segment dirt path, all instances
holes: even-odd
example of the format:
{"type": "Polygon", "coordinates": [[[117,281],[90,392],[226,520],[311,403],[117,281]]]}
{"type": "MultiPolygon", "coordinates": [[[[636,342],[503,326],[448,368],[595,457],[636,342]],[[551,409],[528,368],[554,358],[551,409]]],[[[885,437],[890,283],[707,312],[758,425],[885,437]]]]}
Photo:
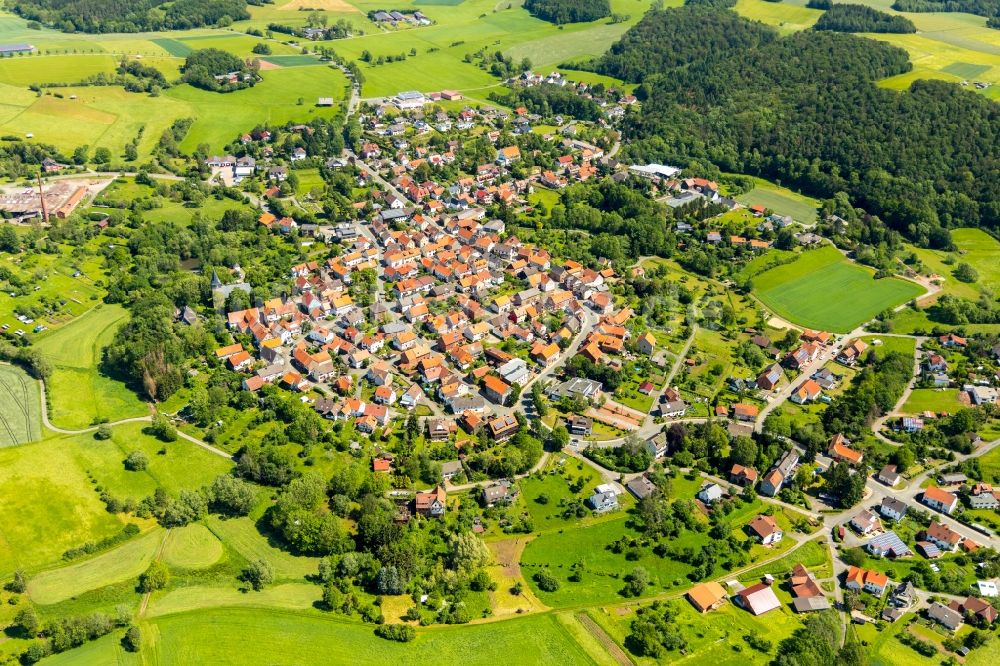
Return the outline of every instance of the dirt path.
{"type": "MultiPolygon", "coordinates": [[[[143,595],[136,617],[141,619],[145,615],[151,595],[151,592],[146,592],[143,595]]],[[[165,532],[152,561],[157,563],[161,559],[163,550],[170,533],[169,527],[165,532]]]]}
{"type": "Polygon", "coordinates": [[[574,616],[580,623],[604,648],[621,666],[634,666],[634,662],[629,657],[586,612],[580,612],[574,616]]]}

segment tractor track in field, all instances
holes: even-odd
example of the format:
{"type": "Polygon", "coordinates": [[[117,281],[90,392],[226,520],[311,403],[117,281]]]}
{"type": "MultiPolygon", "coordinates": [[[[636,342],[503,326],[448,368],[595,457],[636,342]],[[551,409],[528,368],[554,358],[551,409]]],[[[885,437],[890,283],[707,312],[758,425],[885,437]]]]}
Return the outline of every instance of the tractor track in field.
{"type": "MultiPolygon", "coordinates": [[[[25,420],[25,436],[30,439],[31,435],[31,426],[30,411],[28,405],[28,398],[27,387],[23,378],[19,375],[15,375],[21,387],[21,398],[19,399],[12,388],[5,382],[1,384],[3,388],[10,396],[13,402],[17,404],[25,420]]],[[[7,417],[0,413],[0,420],[11,438],[11,443],[16,444],[20,443],[18,438],[7,417]]]]}
{"type": "Polygon", "coordinates": [[[580,623],[604,648],[615,660],[621,666],[634,666],[634,662],[610,636],[585,612],[579,612],[574,616],[580,623]]]}

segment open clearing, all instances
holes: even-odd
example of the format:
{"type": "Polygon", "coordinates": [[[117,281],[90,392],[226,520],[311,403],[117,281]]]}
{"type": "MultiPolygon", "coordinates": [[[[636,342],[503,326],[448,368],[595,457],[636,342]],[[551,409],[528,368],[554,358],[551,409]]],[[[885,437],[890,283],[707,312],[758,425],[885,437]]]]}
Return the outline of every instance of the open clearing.
{"type": "Polygon", "coordinates": [[[194,586],[177,588],[154,598],[149,605],[147,617],[156,617],[196,610],[227,607],[249,607],[263,609],[310,610],[323,592],[317,585],[309,583],[285,583],[265,588],[259,592],[248,593],[231,586],[223,587],[194,586]]]}
{"type": "Polygon", "coordinates": [[[40,436],[40,401],[37,381],[32,378],[24,371],[17,367],[0,363],[0,447],[9,446],[37,440],[40,436]]]}
{"type": "Polygon", "coordinates": [[[872,270],[850,262],[833,246],[825,246],[815,250],[804,251],[796,261],[761,273],[754,278],[754,291],[760,300],[780,316],[802,326],[835,332],[847,332],[868,321],[881,311],[901,304],[919,295],[924,291],[919,285],[895,278],[874,280],[872,270]]]}
{"type": "Polygon", "coordinates": [[[904,405],[901,411],[908,414],[919,414],[925,411],[953,413],[964,405],[958,399],[959,389],[939,389],[928,388],[924,389],[914,389],[904,405]]]}

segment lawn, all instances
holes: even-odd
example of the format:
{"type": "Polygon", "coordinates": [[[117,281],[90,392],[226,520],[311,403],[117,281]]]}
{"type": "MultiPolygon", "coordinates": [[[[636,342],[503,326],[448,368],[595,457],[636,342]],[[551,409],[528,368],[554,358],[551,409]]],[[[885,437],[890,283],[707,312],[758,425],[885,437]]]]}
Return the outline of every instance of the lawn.
{"type": "MultiPolygon", "coordinates": [[[[817,210],[819,206],[819,201],[762,179],[754,178],[755,188],[736,197],[739,202],[748,205],[760,204],[778,214],[791,216],[795,221],[805,224],[811,224],[817,221],[817,210]]],[[[763,0],[749,0],[769,8],[775,8],[779,5],[763,0]]],[[[782,10],[786,9],[787,5],[781,5],[782,10]]],[[[741,4],[749,1],[740,0],[741,4]]]]}
{"type": "Polygon", "coordinates": [[[897,352],[913,358],[915,351],[915,339],[910,337],[870,335],[860,338],[872,348],[882,353],[897,352]]]}
{"type": "Polygon", "coordinates": [[[343,663],[360,664],[427,663],[433,662],[493,665],[509,658],[511,647],[517,645],[517,664],[590,664],[595,663],[561,626],[553,615],[536,615],[514,620],[486,624],[418,630],[418,639],[406,645],[374,637],[372,626],[338,620],[318,612],[264,611],[236,608],[174,614],[152,620],[144,633],[152,638],[142,651],[146,659],[163,665],[203,663],[220,664],[273,664],[275,654],[285,663],[343,663]]]}
{"type": "Polygon", "coordinates": [[[63,567],[46,571],[33,577],[30,581],[28,593],[33,602],[43,605],[54,604],[89,591],[137,578],[150,564],[164,535],[163,529],[156,529],[116,548],[86,560],[63,567]]]}
{"type": "Polygon", "coordinates": [[[850,262],[833,246],[825,246],[815,250],[804,251],[795,262],[777,267],[760,274],[754,278],[754,290],[759,299],[780,316],[800,325],[835,332],[847,332],[868,321],[881,311],[903,303],[924,292],[919,285],[895,278],[874,280],[872,270],[850,262]]]}
{"type": "Polygon", "coordinates": [[[68,428],[84,428],[101,421],[112,421],[149,414],[148,409],[134,392],[122,383],[103,374],[98,367],[102,350],[113,340],[116,330],[127,320],[127,312],[118,305],[102,305],[42,338],[35,346],[52,362],[55,371],[46,383],[50,406],[49,419],[57,426],[68,428]]]}
{"type": "Polygon", "coordinates": [[[927,388],[923,389],[914,389],[902,408],[903,412],[909,414],[917,414],[927,411],[938,413],[942,412],[953,413],[964,405],[958,399],[959,389],[940,389],[927,388]]]}
{"type": "MultiPolygon", "coordinates": [[[[801,624],[800,618],[787,606],[758,618],[731,603],[726,603],[718,610],[702,615],[684,598],[670,602],[677,611],[676,621],[688,645],[684,654],[670,653],[660,661],[629,654],[639,666],[645,666],[660,663],[681,663],[741,666],[745,664],[768,664],[773,659],[778,643],[792,634],[801,624]],[[743,637],[749,634],[765,637],[772,642],[772,651],[765,653],[750,649],[743,637]]],[[[634,615],[630,608],[622,615],[615,609],[602,610],[592,609],[587,613],[620,645],[625,644],[634,615]]]]}
{"type": "Polygon", "coordinates": [[[40,398],[38,382],[17,366],[0,365],[0,447],[24,443],[37,440],[40,436],[40,398]]]}

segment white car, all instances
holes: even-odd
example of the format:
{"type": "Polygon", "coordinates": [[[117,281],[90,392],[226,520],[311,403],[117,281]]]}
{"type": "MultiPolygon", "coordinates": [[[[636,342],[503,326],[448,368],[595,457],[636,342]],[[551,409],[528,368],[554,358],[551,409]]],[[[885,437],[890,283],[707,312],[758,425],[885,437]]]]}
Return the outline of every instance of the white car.
{"type": "Polygon", "coordinates": [[[15,332],[15,334],[19,336],[22,336],[26,333],[21,329],[17,329],[15,332]]]}

